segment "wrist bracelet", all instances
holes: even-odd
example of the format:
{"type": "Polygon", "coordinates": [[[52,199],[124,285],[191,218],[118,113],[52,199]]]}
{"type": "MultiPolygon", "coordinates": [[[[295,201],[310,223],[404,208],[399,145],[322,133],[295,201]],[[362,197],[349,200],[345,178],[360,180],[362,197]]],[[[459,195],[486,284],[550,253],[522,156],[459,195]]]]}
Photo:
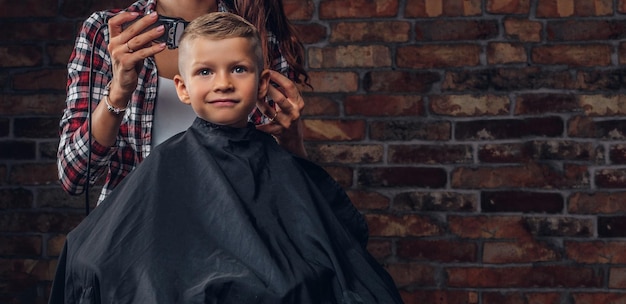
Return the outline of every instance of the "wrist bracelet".
{"type": "Polygon", "coordinates": [[[130,99],[128,102],[125,108],[117,108],[111,105],[110,103],[109,94],[111,84],[110,80],[105,87],[104,89],[104,93],[103,94],[105,103],[108,111],[114,113],[115,115],[119,115],[121,113],[126,111],[130,102],[130,99]]]}

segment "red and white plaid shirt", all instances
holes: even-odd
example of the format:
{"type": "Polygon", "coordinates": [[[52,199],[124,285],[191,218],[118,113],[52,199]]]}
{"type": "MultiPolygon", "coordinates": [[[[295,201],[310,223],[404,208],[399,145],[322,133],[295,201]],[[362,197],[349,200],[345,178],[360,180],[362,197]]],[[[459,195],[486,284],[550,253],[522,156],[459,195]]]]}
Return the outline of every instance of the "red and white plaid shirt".
{"type": "MultiPolygon", "coordinates": [[[[128,109],[124,115],[115,144],[111,147],[106,147],[93,140],[91,147],[91,163],[88,167],[89,138],[88,133],[88,107],[90,87],[89,74],[93,71],[91,87],[93,110],[103,96],[105,86],[112,77],[112,64],[107,49],[109,34],[106,20],[120,11],[120,9],[94,12],[83,24],[77,37],[68,65],[68,74],[66,106],[60,124],[60,142],[57,155],[57,163],[60,182],[64,190],[71,194],[81,194],[84,190],[87,177],[87,168],[91,170],[91,184],[106,174],[105,183],[97,203],[102,201],[128,173],[132,171],[151,151],[152,130],[158,87],[158,75],[154,58],[146,58],[139,74],[138,85],[131,98],[128,109]],[[91,61],[93,51],[93,63],[91,61]]],[[[293,72],[280,52],[276,38],[270,34],[269,43],[272,49],[272,68],[293,79],[293,72]]],[[[156,10],[156,0],[139,0],[125,10],[145,14],[156,10]]],[[[256,124],[268,122],[257,109],[251,116],[250,120],[256,124]]]]}

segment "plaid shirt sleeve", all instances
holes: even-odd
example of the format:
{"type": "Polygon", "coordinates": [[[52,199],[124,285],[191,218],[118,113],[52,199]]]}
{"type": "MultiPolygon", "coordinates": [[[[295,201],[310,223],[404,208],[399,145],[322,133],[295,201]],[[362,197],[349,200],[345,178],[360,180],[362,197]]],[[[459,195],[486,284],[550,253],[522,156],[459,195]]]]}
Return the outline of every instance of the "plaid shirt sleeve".
{"type": "Polygon", "coordinates": [[[108,43],[104,40],[108,35],[108,28],[104,25],[105,21],[101,13],[93,13],[83,24],[78,35],[67,67],[68,73],[66,107],[60,122],[60,142],[58,150],[57,161],[58,172],[61,185],[68,193],[78,194],[83,192],[86,179],[87,168],[91,167],[91,184],[106,172],[106,168],[111,155],[115,153],[115,147],[105,147],[94,141],[91,146],[92,158],[91,166],[88,165],[89,141],[88,124],[87,120],[90,86],[90,72],[95,71],[92,76],[92,110],[96,107],[101,98],[105,87],[111,76],[102,72],[110,70],[110,61],[106,47],[108,43]]]}

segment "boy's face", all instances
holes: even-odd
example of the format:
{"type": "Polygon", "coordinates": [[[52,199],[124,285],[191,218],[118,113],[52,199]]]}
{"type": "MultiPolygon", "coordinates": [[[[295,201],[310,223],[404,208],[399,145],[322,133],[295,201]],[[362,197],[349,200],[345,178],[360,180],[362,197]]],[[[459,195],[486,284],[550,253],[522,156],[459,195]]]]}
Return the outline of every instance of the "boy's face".
{"type": "Polygon", "coordinates": [[[190,104],[198,116],[212,123],[240,128],[247,126],[248,116],[256,105],[257,100],[261,100],[266,96],[269,79],[269,71],[259,71],[254,51],[249,41],[244,38],[231,38],[216,40],[199,37],[186,43],[189,43],[180,55],[185,59],[185,66],[180,66],[180,72],[183,76],[178,75],[174,78],[178,95],[183,103],[190,104]]]}

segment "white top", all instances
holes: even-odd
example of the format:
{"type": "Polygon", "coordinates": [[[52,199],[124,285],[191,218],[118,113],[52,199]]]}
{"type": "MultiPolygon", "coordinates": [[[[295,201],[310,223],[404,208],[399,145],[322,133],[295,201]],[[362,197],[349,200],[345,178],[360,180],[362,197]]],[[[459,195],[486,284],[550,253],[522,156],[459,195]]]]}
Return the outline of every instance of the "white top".
{"type": "Polygon", "coordinates": [[[174,81],[163,77],[159,77],[158,91],[152,130],[152,148],[163,142],[172,136],[188,129],[191,125],[197,116],[190,105],[185,104],[180,101],[176,92],[174,81]]]}

